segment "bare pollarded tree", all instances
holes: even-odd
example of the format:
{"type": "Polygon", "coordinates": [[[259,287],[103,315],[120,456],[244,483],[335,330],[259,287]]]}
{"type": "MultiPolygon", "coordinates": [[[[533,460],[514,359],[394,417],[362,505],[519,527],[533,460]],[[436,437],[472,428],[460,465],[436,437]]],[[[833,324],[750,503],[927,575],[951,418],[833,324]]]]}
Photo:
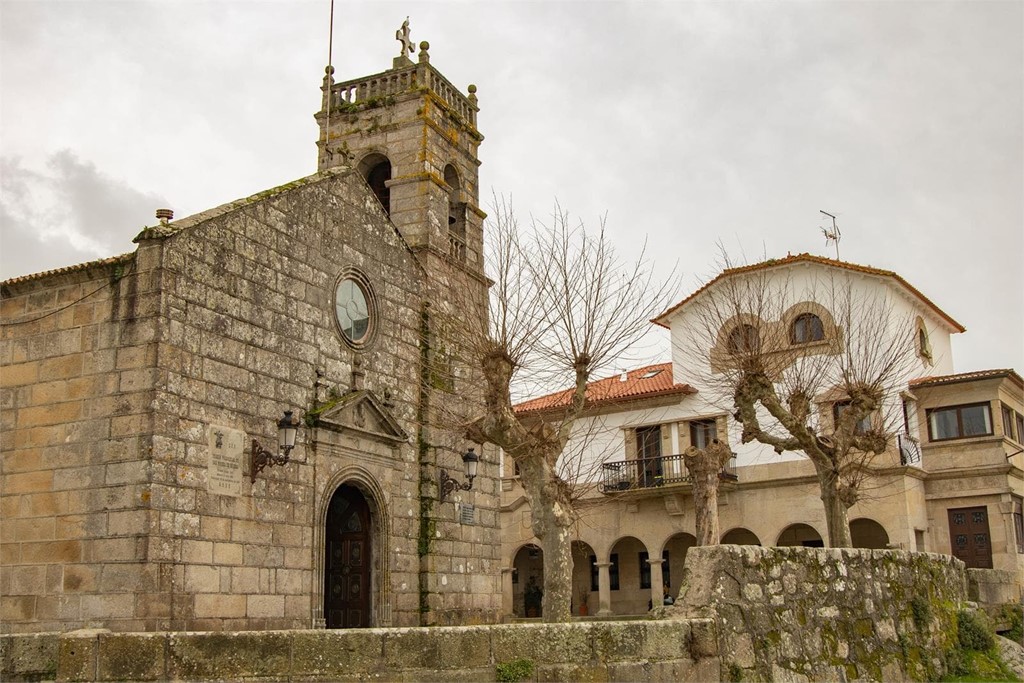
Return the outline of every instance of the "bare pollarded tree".
{"type": "Polygon", "coordinates": [[[696,544],[700,546],[715,545],[719,544],[720,536],[718,514],[718,493],[721,474],[732,456],[731,450],[725,442],[715,439],[702,449],[690,445],[683,453],[684,463],[690,475],[695,511],[696,544]]]}
{"type": "Polygon", "coordinates": [[[574,426],[587,409],[587,384],[601,372],[613,369],[630,347],[649,329],[649,319],[667,305],[674,285],[656,283],[643,255],[634,262],[625,262],[616,255],[603,226],[590,234],[557,206],[549,225],[535,220],[522,228],[507,203],[497,200],[487,231],[487,272],[492,281],[488,310],[489,329],[474,329],[459,322],[484,318],[472,315],[455,316],[444,324],[460,338],[459,347],[473,358],[464,359],[480,369],[484,385],[483,413],[472,418],[464,432],[471,441],[496,444],[516,463],[531,510],[531,529],[542,545],[544,566],[543,618],[547,621],[569,620],[572,591],[571,533],[576,520],[577,483],[589,479],[575,460],[584,450],[578,428],[572,448],[567,450],[574,426]],[[540,419],[527,419],[515,412],[513,395],[519,386],[534,395],[568,387],[562,401],[540,419]]]}
{"type": "MultiPolygon", "coordinates": [[[[684,305],[690,310],[674,322],[686,326],[683,356],[699,360],[690,371],[699,375],[703,385],[725,400],[731,397],[736,419],[742,426],[741,441],[765,443],[777,452],[798,451],[814,464],[825,513],[829,546],[850,547],[848,513],[872,472],[888,450],[903,420],[900,392],[916,359],[914,320],[897,312],[893,296],[885,287],[858,285],[842,267],[823,267],[820,277],[801,276],[799,283],[771,263],[736,267],[723,252],[723,273],[684,305]]],[[[705,470],[717,459],[705,453],[705,470]]]]}

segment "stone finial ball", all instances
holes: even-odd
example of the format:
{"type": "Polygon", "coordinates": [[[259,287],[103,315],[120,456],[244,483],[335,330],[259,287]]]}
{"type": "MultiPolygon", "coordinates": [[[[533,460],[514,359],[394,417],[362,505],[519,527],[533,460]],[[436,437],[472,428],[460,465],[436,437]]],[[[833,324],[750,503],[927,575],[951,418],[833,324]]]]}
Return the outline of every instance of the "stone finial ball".
{"type": "Polygon", "coordinates": [[[474,84],[470,84],[468,87],[468,92],[474,95],[477,91],[477,86],[474,84]]]}
{"type": "Polygon", "coordinates": [[[330,65],[329,65],[325,67],[325,73],[332,76],[335,71],[334,67],[330,65]]]}
{"type": "Polygon", "coordinates": [[[420,41],[419,46],[420,50],[426,51],[429,50],[430,45],[428,41],[420,41]]]}

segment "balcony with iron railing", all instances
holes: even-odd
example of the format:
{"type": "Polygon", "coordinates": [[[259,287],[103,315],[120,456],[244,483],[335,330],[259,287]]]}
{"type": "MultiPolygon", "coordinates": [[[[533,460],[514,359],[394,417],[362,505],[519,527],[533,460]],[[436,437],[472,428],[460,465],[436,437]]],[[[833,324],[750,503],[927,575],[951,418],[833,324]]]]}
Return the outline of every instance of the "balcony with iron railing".
{"type": "MultiPolygon", "coordinates": [[[[692,482],[686,469],[683,454],[678,454],[651,458],[645,458],[604,463],[601,467],[601,479],[598,490],[607,494],[631,491],[657,490],[667,487],[689,487],[692,482]]],[[[720,475],[722,482],[736,482],[737,477],[733,470],[735,466],[734,457],[720,475]]]]}
{"type": "Polygon", "coordinates": [[[919,467],[921,462],[921,447],[918,439],[906,432],[896,434],[896,441],[900,456],[900,464],[903,466],[913,465],[919,467]]]}

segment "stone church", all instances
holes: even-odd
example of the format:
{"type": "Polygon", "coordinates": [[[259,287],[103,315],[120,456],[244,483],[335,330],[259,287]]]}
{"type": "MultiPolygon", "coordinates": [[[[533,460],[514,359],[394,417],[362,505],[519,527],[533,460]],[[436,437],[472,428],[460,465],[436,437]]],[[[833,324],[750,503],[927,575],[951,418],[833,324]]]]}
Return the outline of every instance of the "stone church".
{"type": "Polygon", "coordinates": [[[478,399],[473,370],[437,338],[436,314],[452,306],[454,291],[478,304],[487,300],[482,254],[483,214],[478,206],[477,101],[473,84],[465,95],[431,65],[426,42],[413,62],[407,39],[391,70],[335,84],[331,66],[324,77],[316,174],[178,221],[166,210],[135,238],[134,252],[2,282],[2,475],[0,557],[0,622],[5,632],[101,627],[119,631],[334,628],[494,622],[501,608],[497,454],[464,440],[456,421],[435,419],[441,411],[468,414],[478,399]],[[473,478],[463,457],[471,449],[481,456],[473,478]]]}

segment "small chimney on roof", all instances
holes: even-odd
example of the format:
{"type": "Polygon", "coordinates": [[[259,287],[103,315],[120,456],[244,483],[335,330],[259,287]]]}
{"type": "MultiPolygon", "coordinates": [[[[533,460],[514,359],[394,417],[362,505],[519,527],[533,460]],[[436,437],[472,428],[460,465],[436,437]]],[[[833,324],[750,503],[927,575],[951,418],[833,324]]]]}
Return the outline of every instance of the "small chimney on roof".
{"type": "Polygon", "coordinates": [[[625,369],[623,369],[620,374],[619,379],[620,382],[624,382],[628,380],[628,371],[625,369]]]}
{"type": "Polygon", "coordinates": [[[156,210],[156,217],[162,225],[166,225],[168,221],[172,220],[174,215],[172,209],[162,208],[156,210]]]}

